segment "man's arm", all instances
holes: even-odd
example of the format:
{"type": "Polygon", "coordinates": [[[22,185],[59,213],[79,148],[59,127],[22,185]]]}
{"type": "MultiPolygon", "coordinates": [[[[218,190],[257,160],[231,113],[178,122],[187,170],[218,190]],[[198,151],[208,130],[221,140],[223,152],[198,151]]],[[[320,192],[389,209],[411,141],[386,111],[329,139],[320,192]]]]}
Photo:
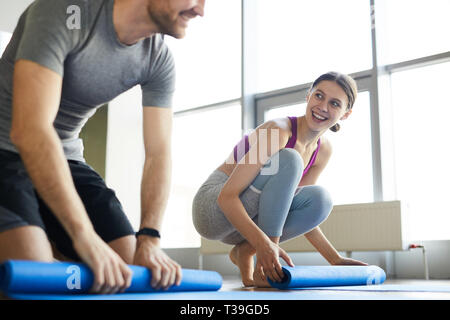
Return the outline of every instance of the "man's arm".
{"type": "MultiPolygon", "coordinates": [[[[156,107],[146,106],[143,111],[143,131],[145,154],[145,160],[141,186],[141,221],[140,228],[152,228],[160,231],[170,192],[172,167],[171,144],[172,120],[172,109],[156,107]]],[[[136,264],[147,266],[152,270],[152,286],[156,288],[167,288],[175,283],[179,284],[181,280],[181,266],[169,258],[160,248],[160,243],[159,238],[142,235],[137,238],[137,247],[134,262],[136,264]]]]}
{"type": "Polygon", "coordinates": [[[162,223],[164,212],[168,201],[170,190],[172,167],[171,144],[172,122],[172,109],[168,108],[150,107],[144,107],[143,116],[143,133],[145,153],[145,160],[141,186],[141,228],[145,227],[160,230],[162,223]]]}
{"type": "Polygon", "coordinates": [[[76,191],[60,140],[53,126],[54,121],[59,107],[62,84],[62,77],[53,71],[28,60],[18,60],[15,65],[13,84],[13,103],[12,120],[10,136],[12,141],[18,149],[23,162],[35,188],[63,226],[73,241],[74,247],[79,255],[91,268],[95,276],[95,281],[92,290],[106,293],[125,288],[131,281],[131,272],[119,256],[102,241],[95,232],[86,212],[83,204],[76,191]]]}
{"type": "Polygon", "coordinates": [[[77,196],[64,155],[61,143],[53,127],[53,123],[58,109],[62,80],[59,75],[30,61],[20,60],[15,64],[13,91],[13,103],[12,120],[10,136],[12,141],[18,150],[35,187],[41,196],[49,205],[52,211],[60,213],[61,223],[67,227],[67,232],[71,237],[75,237],[77,233],[92,228],[88,220],[84,220],[82,215],[79,219],[73,219],[77,212],[84,210],[81,200],[77,196]]]}

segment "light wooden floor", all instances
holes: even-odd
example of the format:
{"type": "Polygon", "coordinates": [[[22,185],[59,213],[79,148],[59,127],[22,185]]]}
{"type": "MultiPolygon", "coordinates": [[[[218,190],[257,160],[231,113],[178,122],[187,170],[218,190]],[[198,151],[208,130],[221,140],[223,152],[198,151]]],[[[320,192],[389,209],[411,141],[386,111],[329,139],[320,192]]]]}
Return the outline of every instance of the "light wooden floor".
{"type": "MultiPolygon", "coordinates": [[[[410,279],[387,279],[382,285],[397,285],[414,286],[418,288],[431,288],[436,287],[438,291],[440,286],[445,286],[449,292],[432,292],[414,291],[353,291],[329,290],[287,290],[287,292],[291,292],[294,294],[301,292],[304,294],[313,293],[319,299],[337,299],[339,300],[354,299],[356,294],[361,300],[384,299],[389,300],[393,299],[406,300],[450,300],[450,280],[432,280],[410,279]],[[320,291],[320,295],[316,294],[320,291]]],[[[221,291],[244,291],[253,292],[270,291],[275,292],[279,291],[278,289],[268,288],[263,288],[243,287],[239,277],[228,276],[230,277],[225,277],[221,291]]],[[[301,299],[303,295],[299,295],[299,299],[301,299]]]]}
{"type": "MultiPolygon", "coordinates": [[[[414,286],[418,291],[360,291],[324,289],[318,290],[305,289],[297,290],[280,290],[272,288],[249,288],[243,287],[239,277],[224,277],[223,286],[219,291],[225,293],[225,299],[247,300],[251,299],[284,300],[450,300],[450,280],[434,280],[406,279],[388,279],[382,285],[397,285],[414,286]],[[420,291],[424,288],[430,289],[439,289],[439,286],[444,286],[448,292],[426,291],[428,292],[420,291]],[[254,295],[250,294],[255,291],[254,295]]],[[[205,295],[195,297],[200,300],[217,299],[221,300],[222,296],[220,293],[216,296],[205,295]]],[[[7,300],[9,299],[0,293],[0,300],[7,300]]],[[[185,299],[190,299],[188,295],[185,299]]],[[[174,297],[167,297],[171,299],[174,297]]]]}

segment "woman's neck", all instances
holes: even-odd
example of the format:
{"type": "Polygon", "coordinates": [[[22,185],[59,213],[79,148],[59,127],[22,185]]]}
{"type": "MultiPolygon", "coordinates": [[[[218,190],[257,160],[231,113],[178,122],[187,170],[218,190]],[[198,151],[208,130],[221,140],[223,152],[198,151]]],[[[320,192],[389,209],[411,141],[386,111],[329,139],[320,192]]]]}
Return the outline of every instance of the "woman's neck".
{"type": "Polygon", "coordinates": [[[307,124],[306,120],[306,116],[302,116],[297,118],[297,140],[300,144],[306,148],[310,147],[311,146],[316,146],[319,139],[325,131],[315,131],[311,130],[307,124]]]}

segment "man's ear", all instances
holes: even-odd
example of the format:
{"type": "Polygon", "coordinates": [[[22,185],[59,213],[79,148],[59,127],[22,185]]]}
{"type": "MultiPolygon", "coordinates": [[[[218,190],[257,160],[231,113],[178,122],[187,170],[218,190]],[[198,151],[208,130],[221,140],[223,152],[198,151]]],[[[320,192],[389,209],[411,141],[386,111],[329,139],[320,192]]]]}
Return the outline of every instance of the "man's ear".
{"type": "Polygon", "coordinates": [[[349,117],[352,112],[352,109],[348,110],[340,119],[341,120],[345,120],[349,117]]]}

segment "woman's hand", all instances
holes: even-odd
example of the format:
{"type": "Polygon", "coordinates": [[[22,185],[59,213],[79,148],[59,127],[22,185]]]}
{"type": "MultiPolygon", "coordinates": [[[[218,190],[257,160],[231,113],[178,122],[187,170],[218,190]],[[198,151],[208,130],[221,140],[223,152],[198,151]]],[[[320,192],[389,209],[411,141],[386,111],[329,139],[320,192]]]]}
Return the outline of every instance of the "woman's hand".
{"type": "Polygon", "coordinates": [[[336,265],[362,265],[367,266],[368,264],[364,262],[357,260],[345,257],[339,256],[339,258],[331,264],[336,265]]]}
{"type": "Polygon", "coordinates": [[[283,279],[284,275],[281,264],[279,261],[279,257],[283,258],[289,266],[294,266],[293,262],[286,252],[277,244],[268,239],[261,242],[260,245],[256,246],[256,259],[255,274],[261,278],[260,280],[265,281],[267,277],[271,280],[275,282],[279,282],[283,279]]]}

